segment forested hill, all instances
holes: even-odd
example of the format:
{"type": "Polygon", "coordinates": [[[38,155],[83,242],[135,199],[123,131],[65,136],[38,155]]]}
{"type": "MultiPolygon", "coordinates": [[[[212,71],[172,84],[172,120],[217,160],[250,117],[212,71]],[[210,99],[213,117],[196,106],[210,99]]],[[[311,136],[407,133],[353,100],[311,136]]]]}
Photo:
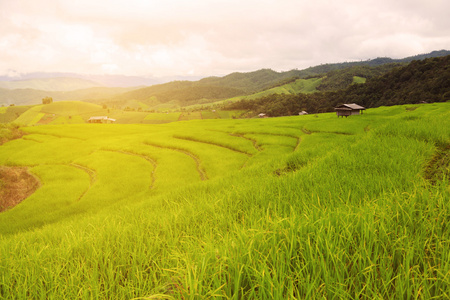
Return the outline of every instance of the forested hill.
{"type": "Polygon", "coordinates": [[[404,104],[411,104],[423,102],[441,102],[450,101],[450,54],[449,56],[413,61],[405,66],[395,68],[383,75],[369,79],[363,84],[354,84],[346,89],[334,92],[324,92],[311,94],[285,95],[275,95],[253,100],[244,100],[233,103],[224,108],[229,109],[240,109],[249,110],[249,115],[254,115],[263,112],[271,116],[294,115],[303,110],[313,113],[334,111],[334,107],[341,103],[357,103],[368,108],[404,104]]]}
{"type": "Polygon", "coordinates": [[[176,81],[163,84],[155,85],[132,91],[118,96],[117,100],[135,99],[139,101],[148,102],[156,98],[159,102],[163,102],[175,101],[182,105],[187,104],[191,104],[196,101],[221,99],[225,99],[240,95],[246,95],[265,90],[299,78],[322,76],[326,73],[327,77],[319,88],[319,90],[326,91],[331,91],[341,89],[347,87],[353,79],[353,76],[360,76],[366,78],[370,78],[381,75],[395,67],[413,60],[445,55],[449,55],[450,51],[442,50],[403,59],[379,58],[372,60],[358,62],[330,64],[322,65],[302,70],[296,69],[284,72],[277,72],[270,69],[262,69],[257,71],[244,73],[237,72],[221,77],[209,77],[196,81],[176,81]],[[342,69],[346,69],[343,73],[342,69]]]}
{"type": "Polygon", "coordinates": [[[150,107],[163,103],[172,103],[172,107],[182,107],[188,105],[217,101],[238,96],[248,95],[288,83],[293,82],[297,79],[312,77],[319,77],[323,78],[321,85],[316,88],[321,91],[334,91],[345,88],[354,82],[355,76],[367,79],[383,74],[393,68],[406,63],[414,59],[421,59],[449,54],[450,51],[443,50],[398,60],[387,58],[379,58],[372,60],[356,62],[327,64],[300,70],[296,69],[284,72],[277,72],[270,69],[262,69],[254,72],[242,73],[237,72],[221,77],[210,77],[195,81],[177,81],[140,88],[112,88],[104,87],[61,92],[31,89],[0,89],[0,104],[12,105],[39,104],[44,96],[51,96],[55,101],[68,100],[78,100],[105,103],[109,105],[139,101],[150,107]]]}
{"type": "Polygon", "coordinates": [[[404,67],[394,69],[384,75],[372,79],[361,85],[353,85],[344,91],[335,94],[332,98],[334,102],[358,103],[367,107],[372,107],[396,105],[412,103],[429,102],[444,102],[450,100],[450,55],[443,57],[414,61],[404,67]]]}
{"type": "Polygon", "coordinates": [[[201,85],[211,85],[236,88],[248,93],[252,93],[264,90],[272,87],[282,81],[294,77],[301,78],[306,77],[309,75],[314,75],[313,73],[305,72],[297,70],[293,70],[285,72],[277,72],[270,69],[262,69],[257,71],[245,73],[240,73],[238,72],[232,73],[223,77],[210,77],[202,79],[197,83],[201,85]]]}
{"type": "Polygon", "coordinates": [[[412,56],[401,59],[394,59],[387,57],[380,57],[373,59],[364,61],[350,62],[338,63],[324,64],[317,66],[311,67],[303,70],[303,72],[311,74],[320,74],[327,73],[331,71],[344,69],[355,66],[365,66],[374,67],[383,65],[388,64],[396,63],[400,63],[404,64],[409,63],[415,60],[423,60],[428,58],[441,57],[445,56],[450,55],[450,51],[446,50],[440,50],[438,51],[433,51],[429,53],[412,56]]]}
{"type": "Polygon", "coordinates": [[[329,72],[325,74],[322,78],[321,84],[316,89],[323,92],[336,91],[344,89],[355,83],[355,77],[359,77],[365,80],[380,76],[388,72],[397,67],[405,66],[404,64],[398,63],[390,63],[379,66],[357,66],[349,67],[344,69],[334,70],[329,72]]]}

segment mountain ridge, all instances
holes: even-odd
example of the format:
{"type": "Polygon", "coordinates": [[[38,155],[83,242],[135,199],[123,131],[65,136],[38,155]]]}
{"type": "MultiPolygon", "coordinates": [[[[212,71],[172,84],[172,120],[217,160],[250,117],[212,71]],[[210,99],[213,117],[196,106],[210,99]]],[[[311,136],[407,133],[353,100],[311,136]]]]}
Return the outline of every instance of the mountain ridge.
{"type": "MultiPolygon", "coordinates": [[[[98,93],[94,95],[78,90],[62,93],[52,91],[23,89],[17,90],[0,89],[0,104],[7,105],[14,104],[19,105],[40,103],[41,98],[47,96],[53,97],[55,101],[64,100],[99,101],[104,100],[110,102],[122,102],[127,99],[154,103],[156,98],[163,103],[173,101],[183,105],[186,100],[190,103],[197,101],[203,102],[212,95],[211,102],[239,95],[247,95],[275,87],[298,78],[305,78],[316,77],[333,71],[360,66],[375,67],[394,63],[405,64],[414,60],[450,55],[450,50],[440,50],[401,59],[379,58],[365,61],[337,63],[321,65],[301,70],[294,69],[289,71],[279,72],[269,69],[262,69],[250,72],[234,72],[221,77],[216,76],[206,77],[196,81],[181,80],[141,87],[131,87],[127,89],[110,88],[104,87],[103,96],[98,93]]],[[[324,81],[320,90],[331,90],[337,86],[324,81]]],[[[349,83],[347,78],[338,88],[342,88],[343,84],[349,83]]]]}

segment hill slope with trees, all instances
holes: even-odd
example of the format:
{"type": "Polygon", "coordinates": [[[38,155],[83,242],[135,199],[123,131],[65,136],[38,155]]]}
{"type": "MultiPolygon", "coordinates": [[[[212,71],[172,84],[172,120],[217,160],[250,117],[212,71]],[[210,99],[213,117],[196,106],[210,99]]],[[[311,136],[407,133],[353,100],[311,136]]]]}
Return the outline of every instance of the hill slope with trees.
{"type": "Polygon", "coordinates": [[[354,84],[343,90],[332,92],[324,92],[311,94],[285,95],[273,95],[253,100],[242,100],[225,106],[224,109],[248,110],[250,115],[255,115],[262,112],[271,116],[294,115],[303,110],[313,113],[330,112],[340,103],[357,103],[368,108],[405,104],[411,104],[423,102],[444,102],[450,100],[450,56],[414,61],[404,67],[397,67],[383,75],[369,79],[365,84],[354,84]]]}
{"type": "MultiPolygon", "coordinates": [[[[56,91],[56,80],[47,82],[46,88],[36,89],[20,89],[2,88],[0,83],[0,104],[7,105],[13,104],[20,105],[39,104],[42,98],[47,96],[52,97],[55,101],[76,100],[107,104],[109,106],[127,106],[127,101],[138,101],[150,106],[170,102],[177,106],[183,106],[213,102],[238,96],[244,96],[253,94],[289,83],[294,82],[298,79],[317,78],[323,78],[321,85],[316,88],[320,91],[334,91],[345,88],[352,84],[355,76],[368,79],[385,73],[397,66],[404,65],[410,61],[449,55],[450,51],[442,50],[402,59],[380,58],[364,61],[326,64],[301,70],[296,69],[284,72],[277,72],[270,69],[263,69],[253,72],[241,73],[237,72],[221,77],[209,77],[196,81],[177,81],[145,87],[123,88],[116,88],[102,87],[76,90],[72,91],[56,91]],[[55,91],[47,91],[51,86],[55,86],[55,91]]],[[[74,81],[59,78],[58,90],[64,87],[68,88],[74,81]]],[[[77,83],[93,83],[76,79],[77,83]]],[[[39,83],[44,83],[45,79],[40,79],[39,83]]]]}

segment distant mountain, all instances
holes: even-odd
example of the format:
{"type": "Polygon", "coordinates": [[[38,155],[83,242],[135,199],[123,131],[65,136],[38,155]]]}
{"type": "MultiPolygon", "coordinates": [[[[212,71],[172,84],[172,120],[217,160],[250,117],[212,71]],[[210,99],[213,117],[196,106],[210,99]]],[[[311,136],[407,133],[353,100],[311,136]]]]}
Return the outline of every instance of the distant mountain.
{"type": "Polygon", "coordinates": [[[163,103],[169,102],[171,101],[183,106],[202,99],[209,99],[214,100],[219,99],[223,99],[244,94],[244,91],[233,87],[202,84],[198,82],[186,81],[174,81],[164,84],[156,85],[130,91],[116,97],[116,100],[134,100],[141,101],[148,104],[163,103]]]}
{"type": "Polygon", "coordinates": [[[401,59],[394,59],[386,57],[379,57],[374,59],[363,61],[350,62],[338,63],[324,64],[317,66],[312,67],[302,70],[302,72],[309,73],[310,75],[315,74],[321,74],[336,70],[343,69],[355,66],[368,66],[373,67],[382,65],[386,64],[397,63],[408,63],[414,60],[422,60],[427,58],[440,57],[450,55],[450,51],[446,50],[441,50],[437,51],[433,51],[429,53],[425,54],[421,54],[414,56],[408,57],[401,59]]]}
{"type": "MultiPolygon", "coordinates": [[[[65,73],[38,73],[23,75],[19,78],[27,78],[31,76],[40,76],[42,84],[45,75],[72,75],[76,78],[83,80],[83,84],[94,84],[93,82],[107,86],[126,86],[130,84],[143,85],[154,84],[143,88],[132,87],[125,89],[103,88],[103,90],[79,90],[67,92],[71,84],[66,84],[65,92],[51,92],[46,88],[13,90],[7,89],[0,89],[0,104],[33,104],[40,103],[41,99],[46,96],[54,97],[54,101],[67,100],[78,100],[99,102],[101,100],[110,104],[117,103],[119,107],[126,106],[127,101],[141,101],[147,105],[152,106],[170,102],[177,106],[184,106],[199,103],[206,103],[238,96],[250,95],[259,92],[304,78],[324,78],[317,89],[321,91],[333,91],[345,88],[353,83],[354,76],[364,77],[366,79],[381,75],[396,66],[406,65],[410,61],[449,55],[450,51],[442,50],[401,59],[381,58],[364,61],[327,64],[300,70],[295,69],[287,72],[277,72],[270,69],[263,69],[256,71],[244,73],[237,72],[221,77],[209,77],[194,81],[174,81],[166,83],[153,84],[159,80],[153,77],[102,75],[84,75],[65,73]]],[[[0,77],[0,88],[12,83],[5,83],[5,77],[0,77]]],[[[61,78],[60,86],[64,86],[64,78],[61,78]]]]}
{"type": "Polygon", "coordinates": [[[272,88],[287,83],[295,81],[295,79],[313,77],[326,77],[317,90],[328,91],[345,88],[353,82],[353,76],[360,76],[366,78],[370,78],[381,75],[389,71],[393,68],[403,65],[411,61],[443,56],[450,54],[450,51],[443,50],[401,59],[379,58],[367,61],[357,62],[340,63],[323,65],[303,70],[293,70],[285,72],[277,72],[270,69],[263,69],[253,72],[241,73],[237,72],[221,77],[209,77],[201,79],[197,81],[176,81],[138,89],[122,95],[118,97],[122,102],[127,99],[134,99],[145,102],[150,100],[154,105],[156,97],[158,102],[162,102],[177,101],[181,106],[191,104],[197,100],[204,104],[206,98],[211,102],[215,100],[251,94],[272,88]],[[350,69],[344,73],[336,72],[336,71],[350,69]],[[218,89],[222,89],[223,94],[220,94],[218,89]],[[204,91],[203,95],[200,91],[204,91]]]}
{"type": "Polygon", "coordinates": [[[197,82],[200,85],[210,85],[226,87],[230,87],[242,90],[246,93],[252,93],[264,90],[272,87],[284,79],[295,77],[305,77],[302,71],[294,70],[283,72],[277,72],[270,69],[262,69],[257,71],[245,73],[240,73],[238,72],[232,73],[223,77],[210,77],[202,79],[197,82]]]}
{"type": "Polygon", "coordinates": [[[198,77],[189,77],[177,76],[158,78],[150,76],[137,76],[115,75],[97,75],[69,73],[55,72],[33,72],[35,73],[20,74],[16,76],[12,76],[0,75],[0,82],[7,81],[19,81],[37,79],[62,78],[77,78],[97,82],[96,86],[119,87],[126,87],[147,86],[169,82],[175,80],[198,80],[198,77]]]}
{"type": "Polygon", "coordinates": [[[134,89],[135,88],[122,88],[94,87],[92,88],[83,89],[72,91],[47,91],[31,89],[17,89],[13,90],[0,88],[0,105],[8,105],[12,104],[19,105],[24,105],[41,104],[44,97],[52,97],[54,101],[78,100],[80,101],[97,102],[100,100],[106,100],[134,89]]]}
{"type": "Polygon", "coordinates": [[[0,81],[0,88],[9,89],[32,89],[46,91],[70,91],[88,88],[101,86],[101,84],[89,80],[77,78],[62,78],[40,78],[25,80],[4,81],[0,81]]]}

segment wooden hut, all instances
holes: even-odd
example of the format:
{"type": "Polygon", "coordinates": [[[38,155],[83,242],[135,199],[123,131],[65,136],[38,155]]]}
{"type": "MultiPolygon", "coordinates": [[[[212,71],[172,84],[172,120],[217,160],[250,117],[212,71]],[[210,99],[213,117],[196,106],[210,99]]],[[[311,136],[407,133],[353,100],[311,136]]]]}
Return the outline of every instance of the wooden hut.
{"type": "Polygon", "coordinates": [[[88,123],[113,123],[117,120],[110,118],[107,117],[109,116],[93,116],[88,119],[88,123]]]}
{"type": "Polygon", "coordinates": [[[335,109],[337,116],[347,117],[353,115],[358,115],[363,113],[363,110],[367,109],[355,103],[350,103],[352,104],[344,104],[340,105],[337,107],[335,109]]]}

